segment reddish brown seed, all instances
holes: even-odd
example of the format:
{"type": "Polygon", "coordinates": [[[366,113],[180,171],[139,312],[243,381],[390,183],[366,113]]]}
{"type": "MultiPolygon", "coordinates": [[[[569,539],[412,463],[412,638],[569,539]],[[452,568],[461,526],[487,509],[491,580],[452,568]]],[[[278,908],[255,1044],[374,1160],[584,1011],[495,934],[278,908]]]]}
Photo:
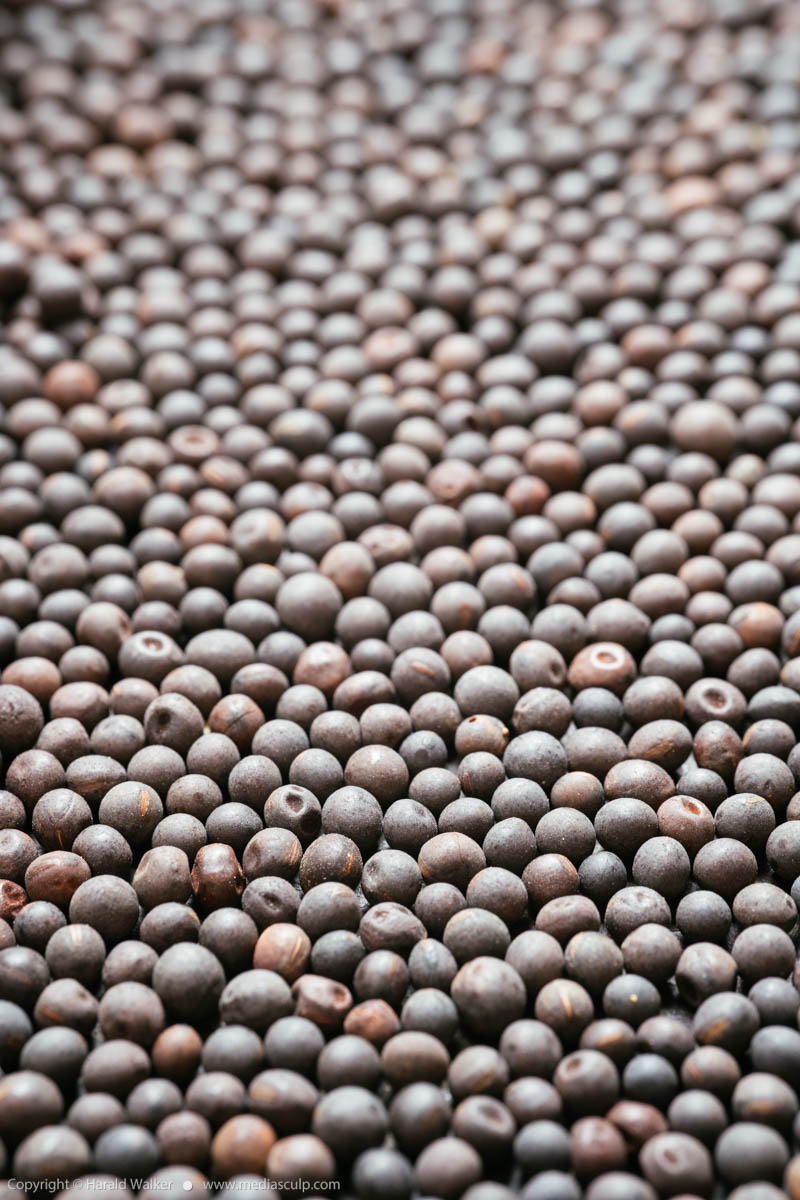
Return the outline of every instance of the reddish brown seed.
{"type": "Polygon", "coordinates": [[[160,1033],[153,1045],[152,1052],[153,1062],[160,1074],[181,1084],[192,1079],[200,1062],[202,1050],[202,1040],[196,1030],[186,1024],[170,1025],[160,1033]]]}
{"type": "Polygon", "coordinates": [[[275,971],[291,984],[306,971],[311,952],[311,941],[306,933],[297,926],[279,922],[268,927],[260,935],[253,953],[253,967],[275,971]]]}
{"type": "Polygon", "coordinates": [[[225,1122],[217,1132],[211,1144],[211,1160],[215,1173],[223,1178],[242,1173],[262,1174],[267,1158],[276,1140],[276,1133],[268,1122],[253,1114],[240,1114],[225,1122]]]}
{"type": "Polygon", "coordinates": [[[382,1047],[386,1041],[397,1033],[400,1027],[399,1018],[393,1009],[383,999],[369,999],[351,1008],[344,1020],[344,1029],[345,1033],[362,1037],[377,1047],[382,1047]]]}
{"type": "Polygon", "coordinates": [[[244,889],[244,876],[240,865],[231,847],[217,842],[202,847],[197,851],[191,873],[192,887],[197,904],[201,909],[208,910],[236,904],[244,889]]]}
{"type": "Polygon", "coordinates": [[[36,858],[28,868],[25,874],[25,888],[31,901],[45,900],[64,908],[68,906],[72,896],[79,886],[90,877],[90,869],[85,860],[76,854],[63,851],[53,851],[36,858]]]}
{"type": "Polygon", "coordinates": [[[292,990],[296,1015],[308,1018],[318,1025],[325,1031],[332,1031],[339,1028],[353,1004],[352,996],[348,988],[337,982],[313,975],[303,975],[294,984],[292,990]]]}

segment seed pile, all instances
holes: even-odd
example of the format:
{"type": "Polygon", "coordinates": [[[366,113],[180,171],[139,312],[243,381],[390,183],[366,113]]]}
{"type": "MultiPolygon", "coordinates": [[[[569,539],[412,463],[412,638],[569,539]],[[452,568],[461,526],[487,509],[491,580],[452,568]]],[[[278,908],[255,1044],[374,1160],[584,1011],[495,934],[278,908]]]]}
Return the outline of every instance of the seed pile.
{"type": "Polygon", "coordinates": [[[152,1199],[229,1179],[231,1199],[252,1197],[258,1179],[361,1200],[719,1200],[800,1199],[800,969],[797,964],[800,840],[800,12],[784,0],[218,0],[14,0],[0,12],[0,1060],[0,1174],[21,1181],[74,1180],[152,1199]]]}

